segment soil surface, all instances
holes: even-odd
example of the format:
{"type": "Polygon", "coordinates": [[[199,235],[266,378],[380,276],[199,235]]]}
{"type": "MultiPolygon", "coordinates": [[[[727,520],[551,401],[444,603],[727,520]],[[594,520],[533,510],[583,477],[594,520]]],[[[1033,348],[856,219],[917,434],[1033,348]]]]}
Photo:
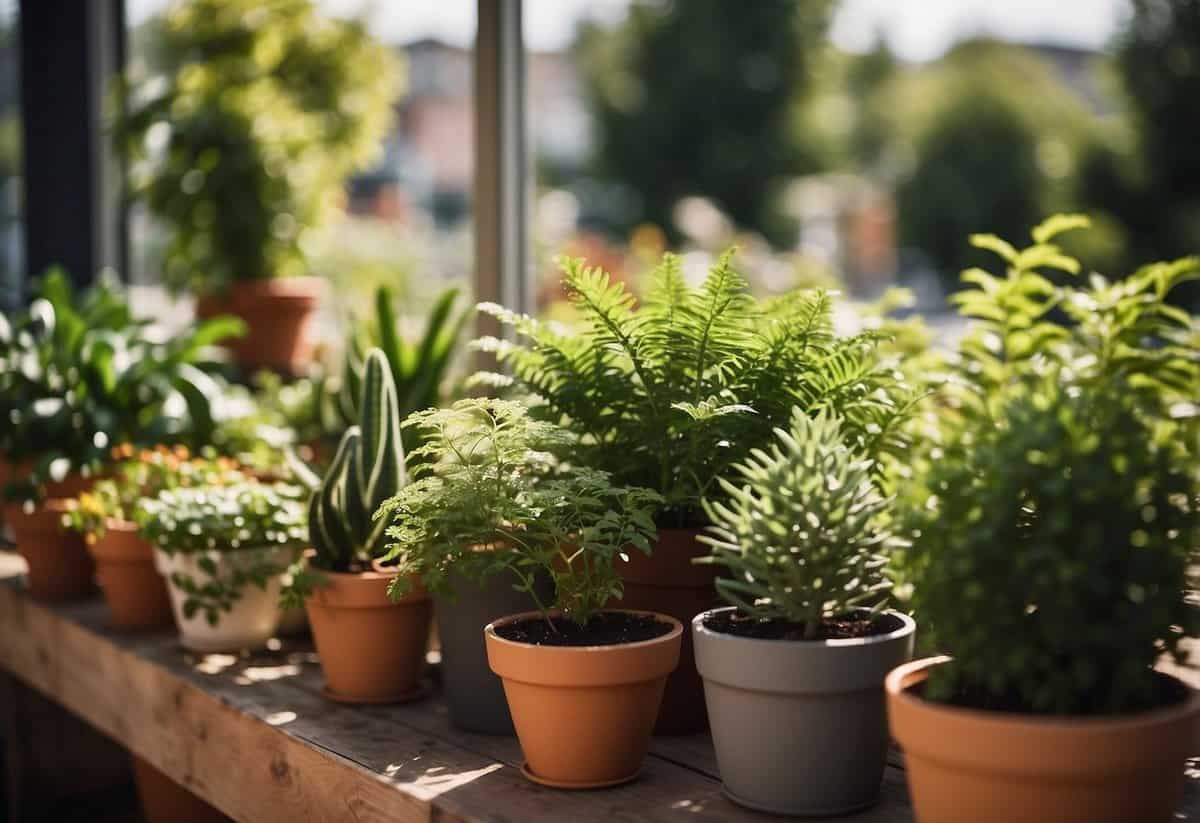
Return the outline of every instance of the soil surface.
{"type": "Polygon", "coordinates": [[[897,616],[885,614],[872,615],[866,612],[825,619],[821,624],[815,637],[805,637],[803,624],[780,618],[765,619],[744,615],[732,610],[705,618],[704,627],[715,632],[756,639],[799,641],[814,641],[861,638],[890,633],[901,628],[904,624],[897,616]]]}
{"type": "Polygon", "coordinates": [[[495,631],[498,636],[510,641],[534,645],[557,646],[605,646],[649,640],[670,633],[672,626],[649,615],[634,615],[617,612],[603,612],[594,616],[586,626],[581,626],[565,618],[559,617],[552,618],[548,621],[541,618],[530,618],[497,627],[495,631]]]}
{"type": "MultiPolygon", "coordinates": [[[[995,694],[985,689],[962,686],[950,699],[940,702],[962,708],[1011,714],[1021,714],[1048,717],[1048,711],[1035,709],[1017,693],[995,694]]],[[[1121,715],[1131,714],[1163,708],[1182,702],[1189,696],[1189,690],[1179,681],[1155,672],[1154,693],[1148,700],[1129,706],[1121,715]]],[[[1105,707],[1098,705],[1088,706],[1085,699],[1079,711],[1071,717],[1113,716],[1105,707]]],[[[911,688],[912,692],[924,698],[924,684],[911,688]]]]}

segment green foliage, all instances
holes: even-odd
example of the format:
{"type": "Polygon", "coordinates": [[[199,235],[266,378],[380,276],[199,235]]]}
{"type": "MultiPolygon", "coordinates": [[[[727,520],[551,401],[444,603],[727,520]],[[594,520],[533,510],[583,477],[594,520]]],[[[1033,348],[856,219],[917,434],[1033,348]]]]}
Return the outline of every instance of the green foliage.
{"type": "Polygon", "coordinates": [[[998,708],[1066,714],[1132,711],[1161,699],[1149,667],[1161,652],[1178,652],[1180,637],[1199,628],[1184,601],[1188,563],[1198,540],[1196,502],[1200,487],[1200,336],[1196,319],[1168,304],[1171,289],[1200,275],[1200,260],[1153,264],[1118,282],[1092,274],[1085,285],[1056,285],[1046,274],[1053,270],[1073,279],[1081,267],[1058,246],[1059,234],[1088,224],[1079,216],[1056,216],[1034,229],[1032,245],[1022,250],[991,235],[973,237],[974,244],[1000,256],[1006,268],[1001,276],[975,268],[962,273],[968,289],[955,298],[973,325],[950,364],[953,376],[942,395],[935,435],[911,458],[915,472],[905,494],[914,544],[903,565],[916,607],[937,645],[955,655],[955,661],[931,681],[930,697],[998,708]]]}
{"type": "MultiPolygon", "coordinates": [[[[358,323],[351,323],[355,328],[347,340],[345,361],[339,381],[325,384],[320,398],[320,415],[327,431],[341,431],[359,419],[359,402],[362,390],[368,349],[381,349],[391,370],[396,390],[399,412],[402,419],[418,410],[442,405],[447,395],[445,380],[456,353],[463,328],[470,317],[469,310],[456,311],[458,289],[446,289],[435,302],[426,321],[423,335],[413,343],[406,339],[397,320],[391,289],[380,287],[375,294],[373,322],[360,328],[358,323]]],[[[405,443],[406,449],[414,449],[418,444],[408,428],[405,443]]]]}
{"type": "Polygon", "coordinates": [[[243,329],[241,322],[226,316],[195,325],[189,332],[167,339],[145,322],[133,318],[126,298],[116,284],[105,278],[89,289],[76,294],[62,270],[52,270],[40,281],[28,310],[13,317],[0,317],[0,450],[8,459],[37,458],[36,479],[61,479],[68,471],[91,468],[117,443],[153,444],[163,442],[206,443],[212,436],[214,407],[218,403],[221,386],[210,373],[218,364],[207,359],[206,348],[243,329]]]}
{"type": "Polygon", "coordinates": [[[746,461],[734,467],[742,482],[719,481],[729,502],[704,503],[713,524],[700,540],[713,548],[711,556],[703,560],[723,566],[730,572],[715,583],[721,596],[746,614],[761,618],[781,618],[802,625],[805,638],[817,638],[823,620],[859,609],[878,610],[885,605],[890,584],[884,573],[893,539],[883,521],[889,501],[880,495],[873,481],[873,463],[858,456],[844,438],[838,417],[823,410],[814,419],[798,408],[793,412],[790,430],[776,430],[777,440],[768,450],[756,449],[746,461]]]}
{"type": "Polygon", "coordinates": [[[634,3],[618,27],[585,26],[576,46],[597,128],[598,152],[593,166],[597,177],[620,182],[630,190],[633,208],[609,216],[622,229],[646,220],[672,231],[671,209],[682,196],[709,196],[740,225],[780,236],[778,214],[772,210],[771,192],[810,164],[792,137],[789,120],[793,101],[806,91],[813,54],[819,50],[833,3],[826,1],[759,0],[750,4],[732,4],[718,0],[692,0],[680,3],[634,3]]]}
{"type": "Polygon", "coordinates": [[[232,281],[306,273],[302,241],[306,231],[322,222],[347,174],[373,160],[391,117],[400,77],[392,52],[371,39],[362,24],[322,17],[311,0],[179,0],[147,24],[151,60],[142,74],[131,73],[122,89],[125,112],[117,128],[134,161],[131,176],[134,193],[172,229],[163,272],[169,286],[223,291],[232,281]]]}
{"type": "Polygon", "coordinates": [[[308,534],[302,488],[283,484],[268,485],[249,480],[238,483],[177,488],[161,491],[156,497],[140,499],[132,514],[142,536],[167,554],[183,553],[195,556],[204,576],[201,580],[180,572],[172,574],[171,582],[186,594],[183,610],[188,617],[202,611],[210,624],[216,625],[222,612],[228,612],[249,584],[265,589],[270,578],[285,571],[288,566],[273,559],[277,549],[290,547],[298,555],[308,534]]]}
{"type": "Polygon", "coordinates": [[[93,541],[104,535],[108,520],[132,522],[134,509],[141,499],[155,497],[163,491],[180,487],[221,485],[245,481],[245,476],[235,462],[227,458],[191,458],[186,449],[178,446],[171,448],[160,446],[154,449],[136,450],[127,445],[114,449],[112,457],[116,461],[107,469],[105,478],[97,481],[91,491],[81,494],[77,502],[65,516],[65,524],[93,541]]]}
{"type": "Polygon", "coordinates": [[[847,439],[864,456],[875,458],[904,452],[902,426],[912,399],[904,383],[875,356],[876,334],[840,338],[832,328],[832,295],[823,291],[796,292],[767,302],[749,296],[744,279],[731,268],[727,252],[697,289],[685,284],[677,256],[664,256],[642,304],[604,272],[576,260],[562,260],[565,288],[587,327],[580,334],[484,303],[479,307],[516,331],[517,343],[486,337],[475,345],[496,354],[512,375],[484,374],[475,378],[499,387],[516,386],[544,400],[545,412],[564,422],[581,440],[586,463],[608,471],[617,483],[655,488],[665,499],[660,525],[699,523],[701,498],[717,491],[716,479],[772,437],[773,428],[787,424],[794,405],[810,413],[832,408],[843,418],[847,439]]]}
{"type": "Polygon", "coordinates": [[[359,422],[344,434],[332,463],[319,488],[314,491],[309,504],[309,539],[317,553],[311,563],[319,569],[342,572],[358,569],[385,553],[386,520],[373,520],[374,513],[406,485],[407,478],[396,387],[387,358],[379,348],[367,352],[361,396],[358,405],[360,412],[359,422]]]}
{"type": "MultiPolygon", "coordinates": [[[[392,522],[387,534],[393,539],[388,557],[406,572],[420,574],[431,591],[449,593],[448,576],[454,571],[476,582],[509,569],[545,616],[553,606],[581,625],[623,591],[613,563],[631,547],[648,553],[654,527],[649,508],[660,500],[652,490],[614,486],[606,473],[563,461],[575,442],[569,433],[551,423],[532,419],[524,406],[510,401],[474,399],[460,401],[447,409],[429,409],[412,415],[403,425],[420,429],[425,443],[415,452],[423,461],[416,470],[417,479],[384,505],[376,516],[392,522]],[[557,594],[554,605],[539,601],[536,581],[544,575],[554,580],[557,594]]],[[[395,592],[403,593],[406,581],[402,575],[394,583],[395,592]]]]}

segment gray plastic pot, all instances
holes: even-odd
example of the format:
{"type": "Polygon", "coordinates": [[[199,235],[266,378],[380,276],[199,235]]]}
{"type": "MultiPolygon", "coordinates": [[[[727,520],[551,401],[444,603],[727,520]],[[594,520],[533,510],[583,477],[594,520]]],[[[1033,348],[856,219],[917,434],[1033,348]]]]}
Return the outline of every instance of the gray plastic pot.
{"type": "Polygon", "coordinates": [[[756,810],[789,815],[838,815],[865,808],[878,802],[888,743],[884,680],[889,670],[911,658],[916,625],[910,617],[889,611],[902,625],[888,634],[859,639],[816,641],[761,640],[715,632],[704,627],[704,618],[733,609],[718,609],[696,616],[692,622],[697,666],[703,679],[713,741],[726,795],[734,802],[756,810]]]}
{"type": "MultiPolygon", "coordinates": [[[[463,730],[491,735],[514,735],[515,731],[501,681],[489,668],[483,628],[501,617],[533,610],[537,606],[528,594],[513,590],[514,575],[503,573],[490,577],[482,587],[457,574],[450,575],[450,583],[456,595],[453,600],[434,596],[435,618],[441,646],[441,671],[444,694],[452,723],[463,730]]],[[[539,581],[538,596],[544,604],[553,601],[553,583],[547,578],[539,581]]]]}

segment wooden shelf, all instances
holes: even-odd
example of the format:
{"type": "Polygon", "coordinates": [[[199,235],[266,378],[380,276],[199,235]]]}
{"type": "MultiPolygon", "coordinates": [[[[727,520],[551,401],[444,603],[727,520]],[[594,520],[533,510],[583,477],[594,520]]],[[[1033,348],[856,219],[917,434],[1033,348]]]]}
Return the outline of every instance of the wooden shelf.
{"type": "MultiPolygon", "coordinates": [[[[352,707],[333,704],[320,697],[321,677],[311,646],[294,642],[255,656],[199,655],[183,652],[173,634],[123,635],[106,628],[104,605],[98,600],[51,606],[31,601],[12,578],[0,582],[0,665],[231,816],[242,821],[548,821],[763,821],[775,819],[739,808],[723,798],[708,736],[656,739],[640,779],[624,787],[596,792],[562,792],[529,784],[518,774],[522,755],[515,739],[473,735],[453,729],[439,697],[403,706],[352,707]]],[[[899,823],[913,821],[898,757],[887,767],[881,804],[850,819],[859,823],[899,823]]],[[[1192,782],[1182,820],[1200,820],[1200,776],[1192,782]]]]}

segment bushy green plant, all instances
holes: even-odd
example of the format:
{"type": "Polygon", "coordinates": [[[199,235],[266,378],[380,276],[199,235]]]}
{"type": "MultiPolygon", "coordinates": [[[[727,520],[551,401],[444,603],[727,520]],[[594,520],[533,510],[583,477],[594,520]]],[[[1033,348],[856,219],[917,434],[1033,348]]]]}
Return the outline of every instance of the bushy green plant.
{"type": "Polygon", "coordinates": [[[91,491],[81,494],[76,503],[64,516],[64,524],[85,536],[90,543],[104,536],[108,520],[132,521],[134,509],[142,498],[156,497],[161,491],[175,488],[203,485],[219,485],[244,481],[245,477],[236,462],[228,458],[194,457],[182,446],[137,450],[126,444],[113,450],[111,457],[114,462],[107,470],[107,477],[97,481],[91,491]]]}
{"type": "Polygon", "coordinates": [[[781,619],[800,625],[804,639],[817,639],[826,618],[843,618],[858,610],[878,611],[885,605],[891,584],[884,572],[894,540],[886,524],[888,500],[880,495],[872,479],[872,462],[857,455],[846,441],[838,417],[824,411],[812,418],[797,408],[793,413],[790,430],[777,429],[777,441],[765,450],[755,450],[746,461],[733,467],[741,482],[719,479],[728,502],[705,502],[705,510],[713,524],[700,540],[712,547],[712,555],[700,560],[724,566],[730,573],[715,582],[721,596],[745,614],[762,619],[781,619]]]}
{"type": "Polygon", "coordinates": [[[602,270],[587,267],[582,260],[562,260],[565,288],[587,327],[581,334],[485,303],[479,307],[515,330],[517,342],[484,337],[476,346],[494,353],[512,374],[483,374],[476,378],[497,387],[516,386],[543,400],[546,412],[580,437],[587,463],[609,472],[616,483],[651,487],[664,497],[659,525],[696,525],[702,521],[701,498],[719,491],[715,480],[771,438],[773,427],[786,425],[795,405],[810,413],[829,407],[843,416],[846,437],[862,455],[874,457],[904,450],[901,423],[907,416],[912,397],[897,374],[873,357],[877,334],[839,337],[832,328],[832,295],[820,290],[794,293],[768,301],[757,301],[748,293],[745,280],[730,267],[731,251],[716,263],[699,289],[686,284],[678,256],[666,255],[655,272],[644,300],[640,302],[602,270]]]}
{"type": "Polygon", "coordinates": [[[62,270],[52,270],[40,281],[28,310],[11,318],[0,316],[0,449],[8,459],[37,458],[36,479],[59,479],[69,471],[93,468],[117,443],[153,444],[163,442],[205,443],[212,437],[212,408],[217,402],[221,386],[210,373],[218,364],[205,357],[206,347],[242,330],[241,321],[227,317],[209,320],[180,335],[166,339],[145,321],[136,320],[119,285],[106,278],[77,294],[62,270]]]}
{"type": "Polygon", "coordinates": [[[1056,284],[1045,275],[1050,268],[1076,276],[1081,267],[1056,244],[1058,234],[1088,224],[1080,215],[1052,217],[1033,230],[1034,245],[1021,250],[990,234],[971,238],[975,245],[995,252],[1006,263],[1003,275],[968,269],[962,279],[971,287],[954,298],[974,325],[949,363],[951,375],[929,441],[912,454],[913,478],[904,496],[914,544],[902,566],[915,606],[938,645],[956,656],[929,681],[931,698],[1016,710],[1076,714],[1134,710],[1163,699],[1150,666],[1162,652],[1178,653],[1180,637],[1197,629],[1193,613],[1184,604],[1187,567],[1197,541],[1196,503],[1200,479],[1200,336],[1196,319],[1167,303],[1172,288],[1200,274],[1200,260],[1153,264],[1117,282],[1092,274],[1086,285],[1056,284]]]}
{"type": "MultiPolygon", "coordinates": [[[[387,533],[393,540],[387,557],[405,571],[419,574],[432,591],[452,594],[448,576],[454,571],[478,582],[507,569],[517,576],[516,588],[527,593],[545,617],[553,606],[582,626],[611,599],[621,597],[622,585],[613,563],[629,549],[649,551],[648,541],[655,531],[650,511],[661,499],[649,489],[616,486],[606,473],[564,461],[575,441],[568,432],[551,423],[532,419],[524,405],[490,398],[459,401],[447,409],[430,409],[412,415],[403,425],[420,429],[426,444],[418,448],[417,478],[382,507],[376,516],[391,521],[387,533]],[[553,580],[556,588],[555,604],[539,601],[537,579],[543,575],[553,580]]],[[[409,582],[403,577],[395,579],[395,593],[402,593],[409,582]]]]}
{"type": "MultiPolygon", "coordinates": [[[[458,289],[446,289],[437,299],[426,320],[423,335],[413,343],[406,339],[398,322],[391,290],[382,286],[375,293],[373,322],[355,328],[347,339],[345,360],[339,379],[326,384],[321,400],[321,416],[326,422],[325,430],[339,432],[358,421],[368,351],[373,348],[381,349],[390,368],[396,390],[399,412],[402,419],[416,411],[441,405],[446,395],[445,379],[456,353],[462,330],[470,316],[468,311],[457,311],[458,289]]],[[[410,449],[416,448],[415,429],[406,429],[405,447],[410,449]]]]}
{"type": "Polygon", "coordinates": [[[142,536],[170,556],[179,553],[196,555],[199,568],[209,577],[202,581],[180,571],[173,574],[170,581],[187,595],[183,606],[185,617],[202,612],[209,623],[215,626],[222,612],[229,612],[248,584],[265,590],[270,578],[285,571],[291,563],[275,560],[278,548],[291,548],[298,555],[308,536],[305,502],[302,487],[284,484],[264,484],[248,479],[240,483],[168,489],[151,498],[143,498],[136,505],[133,518],[142,536]],[[218,563],[217,554],[240,554],[238,563],[218,563]]]}
{"type": "Polygon", "coordinates": [[[306,231],[323,220],[347,174],[373,161],[388,126],[400,83],[396,59],[386,47],[372,40],[362,24],[322,16],[312,0],[178,0],[146,24],[148,65],[130,74],[123,87],[124,111],[117,128],[132,156],[132,191],[172,230],[162,273],[173,289],[223,290],[233,281],[308,273],[302,248],[306,231]]]}

